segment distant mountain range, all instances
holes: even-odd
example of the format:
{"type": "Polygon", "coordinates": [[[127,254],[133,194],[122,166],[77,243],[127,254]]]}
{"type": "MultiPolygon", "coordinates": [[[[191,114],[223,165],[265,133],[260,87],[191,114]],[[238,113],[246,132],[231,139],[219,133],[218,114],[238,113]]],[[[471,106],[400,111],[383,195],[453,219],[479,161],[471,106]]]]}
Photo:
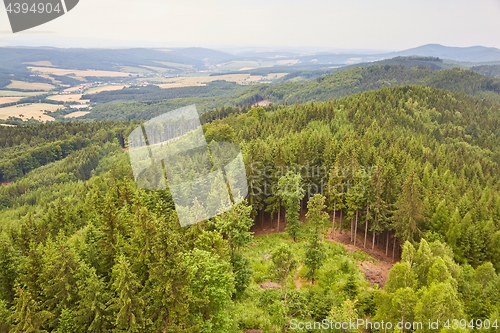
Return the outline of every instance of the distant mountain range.
{"type": "Polygon", "coordinates": [[[435,44],[430,44],[398,52],[379,54],[365,54],[321,52],[304,55],[304,53],[287,51],[252,52],[248,51],[243,54],[231,54],[210,49],[196,47],[167,50],[138,48],[130,49],[64,49],[43,47],[35,48],[16,47],[10,48],[0,48],[0,72],[19,71],[26,67],[25,62],[51,61],[54,66],[66,68],[116,70],[124,66],[147,66],[170,67],[169,62],[185,64],[199,70],[213,69],[217,65],[233,61],[261,61],[282,59],[292,61],[286,65],[288,71],[320,68],[329,65],[343,66],[360,63],[377,61],[402,56],[418,56],[437,57],[447,61],[475,64],[485,64],[500,63],[500,49],[479,46],[467,47],[451,47],[435,44]]]}
{"type": "Polygon", "coordinates": [[[415,48],[409,49],[404,51],[386,54],[384,56],[391,58],[395,56],[427,56],[440,57],[438,58],[462,62],[480,63],[495,62],[500,62],[500,49],[480,46],[464,47],[449,47],[437,44],[428,44],[415,48]]]}

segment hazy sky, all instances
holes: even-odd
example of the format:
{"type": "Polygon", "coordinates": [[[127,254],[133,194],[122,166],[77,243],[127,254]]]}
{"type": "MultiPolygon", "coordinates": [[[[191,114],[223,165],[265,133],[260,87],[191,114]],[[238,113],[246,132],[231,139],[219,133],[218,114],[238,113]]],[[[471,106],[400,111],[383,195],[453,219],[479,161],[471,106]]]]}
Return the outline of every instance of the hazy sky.
{"type": "Polygon", "coordinates": [[[12,34],[5,9],[0,7],[0,45],[31,44],[61,46],[156,46],[194,46],[217,47],[244,46],[285,47],[326,47],[344,49],[369,49],[400,50],[430,43],[437,43],[449,46],[463,46],[482,45],[500,48],[500,0],[306,0],[110,0],[80,0],[78,6],[64,16],[53,21],[24,33],[12,34]]]}

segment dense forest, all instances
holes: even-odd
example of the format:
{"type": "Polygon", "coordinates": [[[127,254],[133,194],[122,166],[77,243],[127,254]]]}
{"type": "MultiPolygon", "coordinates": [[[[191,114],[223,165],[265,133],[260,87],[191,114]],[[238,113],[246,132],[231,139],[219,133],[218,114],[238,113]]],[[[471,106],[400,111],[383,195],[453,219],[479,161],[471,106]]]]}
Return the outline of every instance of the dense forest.
{"type": "MultiPolygon", "coordinates": [[[[316,325],[363,320],[375,322],[408,323],[412,327],[371,327],[371,332],[497,332],[500,313],[500,178],[500,106],[495,97],[499,87],[478,74],[460,70],[433,72],[429,70],[379,67],[339,73],[345,83],[350,75],[369,91],[389,84],[368,80],[373,71],[404,80],[420,77],[430,82],[438,75],[445,89],[448,76],[470,82],[454,92],[421,85],[388,87],[321,102],[263,107],[218,109],[202,114],[207,141],[230,141],[242,147],[250,192],[245,201],[219,216],[181,229],[170,192],[144,190],[136,186],[127,153],[127,135],[141,123],[137,121],[54,123],[0,129],[0,170],[2,177],[0,189],[0,332],[244,332],[251,329],[266,332],[363,332],[366,326],[342,328],[316,325]],[[378,247],[395,262],[384,286],[368,282],[358,267],[359,260],[371,260],[364,252],[350,252],[334,241],[342,234],[360,248],[378,247]],[[255,236],[249,231],[264,222],[275,223],[275,233],[255,236]],[[427,323],[439,320],[439,329],[430,328],[427,323]],[[488,90],[494,98],[482,98],[480,92],[488,90]]],[[[343,93],[334,76],[302,84],[319,86],[324,81],[328,90],[343,93]]],[[[308,99],[299,84],[290,88],[297,100],[308,99]]],[[[119,110],[127,115],[143,111],[153,117],[146,103],[143,109],[119,110]]],[[[107,110],[122,104],[110,103],[107,110]]],[[[166,102],[157,112],[165,112],[166,102]]]]}
{"type": "Polygon", "coordinates": [[[440,64],[439,60],[416,60],[412,58],[394,59],[384,65],[374,65],[366,67],[359,66],[316,77],[317,72],[297,73],[303,76],[311,75],[314,79],[296,82],[291,75],[285,83],[255,85],[245,89],[224,82],[216,82],[204,87],[195,87],[177,88],[165,90],[153,87],[124,89],[119,91],[103,92],[90,96],[92,101],[99,103],[84,119],[107,120],[150,119],[167,111],[187,105],[196,104],[198,109],[202,113],[218,108],[247,108],[265,99],[276,104],[290,104],[314,101],[325,101],[367,91],[390,87],[409,85],[429,86],[463,93],[500,102],[500,80],[468,70],[454,69],[437,70],[431,65],[440,64]]]}

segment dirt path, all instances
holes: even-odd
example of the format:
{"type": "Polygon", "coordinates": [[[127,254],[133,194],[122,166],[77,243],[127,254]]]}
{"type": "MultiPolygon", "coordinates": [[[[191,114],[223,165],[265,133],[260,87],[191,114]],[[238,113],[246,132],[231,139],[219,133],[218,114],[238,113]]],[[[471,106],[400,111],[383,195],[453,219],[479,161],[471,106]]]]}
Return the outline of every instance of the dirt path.
{"type": "MultiPolygon", "coordinates": [[[[328,237],[326,240],[342,245],[348,253],[353,253],[357,251],[361,251],[367,254],[373,258],[372,260],[358,261],[358,268],[364,273],[366,280],[372,283],[377,284],[381,287],[385,284],[390,270],[394,264],[391,257],[385,256],[385,249],[376,246],[372,249],[371,237],[369,235],[365,249],[363,246],[364,238],[364,233],[358,233],[357,241],[356,247],[351,243],[350,236],[350,230],[346,229],[340,234],[337,229],[334,240],[331,236],[331,227],[328,232],[328,237]]],[[[264,216],[257,216],[255,224],[251,229],[255,236],[271,234],[277,232],[277,218],[275,213],[273,220],[269,214],[265,213],[264,216]]],[[[294,281],[298,289],[303,283],[298,276],[299,267],[294,276],[294,281]]],[[[280,226],[279,231],[281,232],[285,230],[284,212],[281,213],[280,226]]],[[[306,210],[304,208],[301,213],[300,220],[304,222],[306,210]]],[[[336,224],[338,227],[338,218],[336,224]]]]}
{"type": "Polygon", "coordinates": [[[294,278],[296,289],[298,289],[302,286],[303,282],[301,280],[298,275],[299,275],[299,271],[302,269],[303,265],[301,264],[296,270],[294,276],[294,278]]]}
{"type": "Polygon", "coordinates": [[[335,239],[331,240],[331,228],[328,234],[330,238],[326,240],[345,246],[344,247],[348,253],[353,253],[357,251],[361,251],[371,256],[374,260],[359,261],[357,267],[364,273],[366,280],[372,283],[377,284],[381,287],[385,284],[390,270],[394,264],[391,257],[385,256],[385,251],[375,246],[374,250],[371,248],[371,240],[367,242],[366,248],[363,247],[364,235],[358,235],[357,241],[357,245],[355,246],[351,243],[349,231],[351,230],[346,230],[341,234],[337,231],[335,234],[335,239]]]}

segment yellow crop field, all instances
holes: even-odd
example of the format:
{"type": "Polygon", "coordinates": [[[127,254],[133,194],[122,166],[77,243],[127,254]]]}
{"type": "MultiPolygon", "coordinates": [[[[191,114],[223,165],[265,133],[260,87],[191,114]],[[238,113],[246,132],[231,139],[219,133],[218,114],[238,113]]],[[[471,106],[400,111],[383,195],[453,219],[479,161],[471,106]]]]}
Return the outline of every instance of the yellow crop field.
{"type": "Polygon", "coordinates": [[[40,95],[46,93],[44,92],[24,92],[16,91],[4,90],[0,90],[0,97],[26,97],[40,95]]]}
{"type": "Polygon", "coordinates": [[[64,118],[78,118],[86,115],[90,113],[89,111],[78,111],[71,113],[64,116],[64,118]]]}
{"type": "Polygon", "coordinates": [[[245,60],[243,61],[239,60],[235,60],[237,61],[232,61],[225,63],[216,65],[218,70],[231,71],[237,71],[246,69],[250,69],[266,67],[271,67],[278,64],[277,61],[272,60],[262,61],[257,61],[245,60]]]}
{"type": "Polygon", "coordinates": [[[102,86],[91,88],[86,91],[85,90],[85,94],[95,94],[104,91],[112,91],[124,89],[125,85],[108,85],[106,86],[102,86]]]}
{"type": "Polygon", "coordinates": [[[22,99],[24,97],[0,97],[0,105],[2,104],[13,103],[18,101],[22,99]]]}
{"type": "Polygon", "coordinates": [[[17,117],[27,120],[33,118],[37,120],[44,121],[53,121],[54,118],[46,115],[42,112],[47,111],[53,112],[62,107],[59,105],[48,104],[42,103],[35,103],[33,104],[25,104],[13,106],[2,108],[0,108],[0,119],[6,119],[10,116],[17,117]]]}
{"type": "Polygon", "coordinates": [[[80,100],[82,96],[82,94],[69,94],[65,95],[56,95],[48,97],[48,99],[56,101],[67,102],[77,102],[75,101],[81,102],[80,100]]]}
{"type": "Polygon", "coordinates": [[[54,86],[50,84],[44,83],[37,83],[39,82],[34,83],[21,81],[17,81],[13,80],[12,83],[5,87],[8,89],[12,89],[33,90],[39,90],[48,91],[54,89],[54,86]]]}
{"type": "Polygon", "coordinates": [[[44,67],[28,67],[32,72],[37,73],[47,74],[64,75],[74,74],[78,77],[90,77],[88,76],[97,77],[127,77],[131,73],[111,71],[95,70],[77,70],[56,68],[44,67]]]}
{"type": "Polygon", "coordinates": [[[231,82],[235,82],[238,84],[245,85],[257,83],[261,81],[271,81],[283,77],[288,73],[274,73],[264,76],[260,75],[240,74],[234,74],[211,76],[201,76],[179,77],[166,79],[162,79],[163,83],[157,85],[163,88],[171,88],[193,86],[201,86],[205,85],[210,82],[218,80],[225,80],[231,82]]]}

